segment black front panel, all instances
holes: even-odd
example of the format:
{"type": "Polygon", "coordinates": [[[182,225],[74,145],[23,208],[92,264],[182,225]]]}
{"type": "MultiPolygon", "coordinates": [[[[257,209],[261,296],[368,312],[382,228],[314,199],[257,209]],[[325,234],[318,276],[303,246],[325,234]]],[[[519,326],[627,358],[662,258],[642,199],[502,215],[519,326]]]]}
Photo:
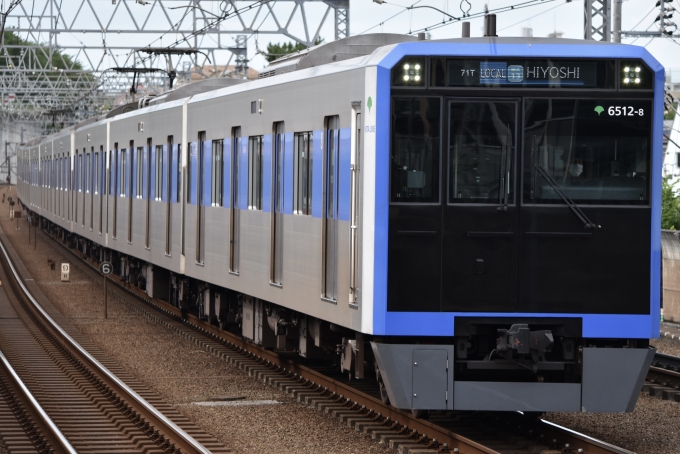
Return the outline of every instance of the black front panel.
{"type": "Polygon", "coordinates": [[[442,280],[442,311],[515,311],[517,306],[517,209],[514,198],[515,186],[514,170],[518,105],[516,100],[465,99],[448,102],[447,202],[443,205],[442,280]]]}
{"type": "Polygon", "coordinates": [[[520,221],[519,312],[572,313],[614,313],[649,314],[650,258],[650,209],[638,207],[614,207],[600,208],[585,206],[581,209],[593,223],[601,225],[600,229],[585,230],[582,224],[566,206],[522,206],[520,221]]]}
{"type": "MultiPolygon", "coordinates": [[[[428,85],[417,89],[400,82],[392,97],[388,278],[388,311],[430,312],[649,313],[651,209],[650,204],[652,91],[626,91],[615,96],[625,82],[648,88],[648,68],[636,62],[592,61],[579,65],[587,74],[576,73],[585,83],[614,92],[575,91],[576,86],[552,95],[547,88],[569,88],[548,83],[539,90],[506,90],[509,76],[518,77],[517,68],[495,68],[487,61],[477,61],[469,68],[460,67],[461,59],[406,60],[398,75],[406,80],[406,65],[421,64],[416,75],[428,77],[428,85]],[[467,69],[486,69],[489,77],[499,73],[506,82],[458,85],[449,70],[464,74],[467,69]]],[[[523,62],[524,78],[530,62],[523,62]]]]}
{"type": "Polygon", "coordinates": [[[392,99],[391,126],[392,151],[391,155],[390,196],[392,204],[389,211],[389,278],[388,282],[389,310],[404,311],[439,311],[441,284],[441,210],[440,206],[441,144],[441,99],[437,97],[405,97],[392,99]]]}

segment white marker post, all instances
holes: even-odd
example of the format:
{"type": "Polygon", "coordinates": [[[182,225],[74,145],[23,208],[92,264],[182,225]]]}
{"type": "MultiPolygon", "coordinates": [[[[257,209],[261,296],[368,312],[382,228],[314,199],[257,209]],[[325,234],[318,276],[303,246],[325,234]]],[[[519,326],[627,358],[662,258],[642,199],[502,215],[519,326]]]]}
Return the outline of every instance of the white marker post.
{"type": "Polygon", "coordinates": [[[108,278],[107,276],[111,274],[113,270],[113,266],[110,262],[104,261],[99,265],[99,269],[104,278],[104,305],[105,319],[109,318],[108,317],[108,278]]]}
{"type": "Polygon", "coordinates": [[[70,264],[68,263],[62,263],[61,266],[61,281],[64,282],[70,282],[70,264]]]}

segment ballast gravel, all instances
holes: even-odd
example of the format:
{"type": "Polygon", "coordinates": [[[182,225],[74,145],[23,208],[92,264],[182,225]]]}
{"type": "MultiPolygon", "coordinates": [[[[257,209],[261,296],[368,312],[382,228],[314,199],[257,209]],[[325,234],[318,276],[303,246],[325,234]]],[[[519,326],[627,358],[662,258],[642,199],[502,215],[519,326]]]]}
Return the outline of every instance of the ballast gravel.
{"type": "MultiPolygon", "coordinates": [[[[213,435],[236,453],[262,453],[269,452],[299,454],[316,453],[392,453],[396,451],[374,442],[331,417],[298,403],[287,395],[248,376],[237,368],[197,348],[194,344],[143,318],[120,301],[119,297],[109,292],[109,319],[103,319],[103,282],[94,282],[72,262],[69,284],[60,282],[59,264],[68,261],[63,254],[38,235],[37,249],[33,243],[33,230],[31,226],[31,244],[28,243],[28,225],[25,219],[12,221],[7,217],[8,206],[0,203],[0,224],[37,283],[54,304],[78,328],[109,355],[207,432],[213,435]],[[273,400],[280,403],[275,405],[225,406],[198,406],[191,403],[208,401],[213,396],[242,396],[244,400],[273,400]],[[48,257],[57,263],[54,271],[48,265],[48,257]]],[[[640,454],[680,453],[680,403],[660,400],[642,393],[633,413],[613,414],[547,413],[545,419],[640,454]]],[[[680,356],[680,347],[663,340],[654,341],[661,351],[680,356]]],[[[7,196],[17,197],[13,188],[7,192],[7,196]]]]}
{"type": "MultiPolygon", "coordinates": [[[[30,228],[31,244],[28,243],[28,225],[24,217],[14,222],[8,218],[9,205],[0,203],[0,222],[4,231],[38,285],[55,306],[82,332],[111,357],[204,430],[217,438],[235,453],[264,453],[269,452],[297,454],[343,453],[395,454],[393,449],[375,442],[332,417],[299,403],[281,391],[256,380],[234,366],[201,350],[193,343],[152,322],[134,312],[109,289],[108,319],[104,319],[103,298],[103,281],[92,282],[76,263],[71,263],[69,284],[60,282],[59,264],[71,261],[38,234],[37,247],[33,243],[34,228],[30,228]],[[242,396],[249,401],[277,400],[278,404],[245,406],[198,406],[191,403],[208,401],[213,396],[242,396]],[[48,265],[48,257],[57,263],[54,271],[48,265]]],[[[6,194],[16,198],[16,191],[12,190],[6,194]]]]}

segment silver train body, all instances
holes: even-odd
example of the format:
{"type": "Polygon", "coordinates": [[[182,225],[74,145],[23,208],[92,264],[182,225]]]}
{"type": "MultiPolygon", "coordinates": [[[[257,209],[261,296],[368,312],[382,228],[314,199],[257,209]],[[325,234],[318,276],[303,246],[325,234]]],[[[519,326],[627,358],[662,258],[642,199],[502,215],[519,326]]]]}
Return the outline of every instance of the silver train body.
{"type": "MultiPolygon", "coordinates": [[[[41,218],[42,226],[94,259],[113,261],[117,273],[154,297],[164,299],[267,347],[297,351],[301,356],[330,358],[355,378],[377,379],[384,399],[401,408],[549,411],[630,411],[651,351],[644,348],[615,349],[636,366],[617,378],[620,387],[603,393],[601,382],[609,376],[601,370],[574,383],[498,383],[454,380],[454,326],[428,322],[416,309],[391,315],[386,304],[386,222],[381,217],[387,208],[385,161],[380,159],[389,127],[389,117],[379,116],[390,103],[389,72],[396,54],[428,55],[429,43],[398,35],[373,35],[332,43],[278,60],[257,81],[209,81],[186,86],[162,96],[146,99],[25,145],[19,152],[19,200],[28,210],[41,218]],[[472,395],[493,395],[497,397],[473,401],[472,395]],[[410,362],[421,361],[422,374],[410,362]]],[[[619,358],[600,354],[601,348],[584,360],[613,366],[619,358]]],[[[437,51],[455,55],[464,43],[438,43],[437,51]]]]}

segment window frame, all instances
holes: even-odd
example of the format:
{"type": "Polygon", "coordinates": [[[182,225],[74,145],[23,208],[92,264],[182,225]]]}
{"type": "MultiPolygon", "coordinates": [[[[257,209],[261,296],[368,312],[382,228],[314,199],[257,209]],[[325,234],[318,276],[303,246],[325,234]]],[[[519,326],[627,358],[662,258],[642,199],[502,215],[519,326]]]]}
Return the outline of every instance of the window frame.
{"type": "Polygon", "coordinates": [[[312,203],[313,151],[313,131],[307,131],[294,133],[294,172],[293,179],[294,183],[293,204],[293,214],[298,215],[312,215],[312,203]],[[300,156],[306,152],[306,157],[300,156]]]}
{"type": "Polygon", "coordinates": [[[263,164],[262,166],[264,136],[261,135],[257,136],[248,136],[248,210],[262,210],[263,178],[263,164]]]}
{"type": "Polygon", "coordinates": [[[164,160],[163,145],[156,145],[155,150],[156,158],[155,163],[154,186],[155,189],[154,198],[155,201],[162,201],[162,192],[163,170],[164,160]]]}
{"type": "Polygon", "coordinates": [[[211,182],[211,206],[218,207],[223,207],[223,186],[224,156],[224,139],[212,140],[212,162],[211,171],[212,175],[211,182]]]}

